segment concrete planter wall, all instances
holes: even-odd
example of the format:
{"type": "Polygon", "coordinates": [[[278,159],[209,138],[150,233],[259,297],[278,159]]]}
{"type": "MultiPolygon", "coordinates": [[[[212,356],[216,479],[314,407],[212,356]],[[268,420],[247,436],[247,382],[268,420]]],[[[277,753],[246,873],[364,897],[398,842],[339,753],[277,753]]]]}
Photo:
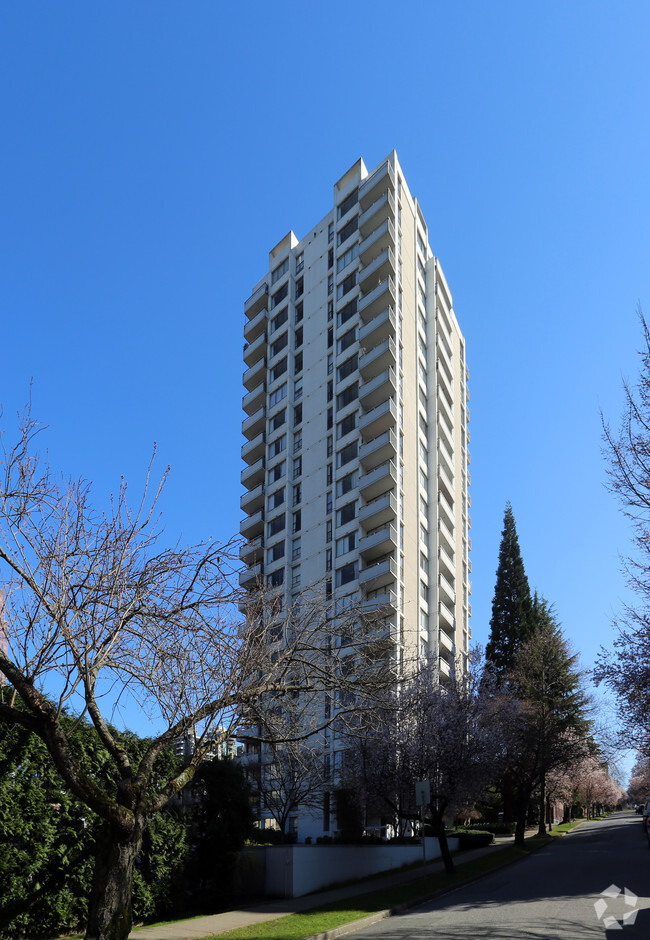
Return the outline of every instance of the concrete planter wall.
{"type": "MultiPolygon", "coordinates": [[[[383,845],[336,845],[248,847],[241,853],[240,870],[247,893],[257,893],[263,884],[263,893],[269,897],[299,897],[314,891],[379,873],[397,869],[423,860],[422,844],[394,845],[387,843],[383,845]]],[[[425,841],[426,859],[431,860],[441,856],[438,839],[426,837],[425,841]]],[[[458,839],[451,838],[448,843],[451,851],[458,850],[458,839]]]]}

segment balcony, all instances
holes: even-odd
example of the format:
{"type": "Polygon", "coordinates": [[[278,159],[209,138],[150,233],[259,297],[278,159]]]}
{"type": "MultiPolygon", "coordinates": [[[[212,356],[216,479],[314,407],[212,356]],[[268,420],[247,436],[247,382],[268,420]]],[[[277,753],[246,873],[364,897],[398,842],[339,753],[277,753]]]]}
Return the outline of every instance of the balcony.
{"type": "Polygon", "coordinates": [[[359,428],[362,434],[363,441],[369,441],[383,432],[395,426],[397,419],[397,408],[393,400],[389,399],[361,416],[359,423],[359,428]]]}
{"type": "Polygon", "coordinates": [[[390,307],[395,305],[396,301],[395,283],[393,278],[389,276],[384,280],[379,283],[371,290],[359,298],[358,305],[358,310],[361,316],[362,321],[366,323],[376,315],[379,311],[388,306],[390,307]]]}
{"type": "Polygon", "coordinates": [[[244,351],[243,358],[247,366],[251,366],[267,353],[267,336],[265,331],[253,341],[244,345],[244,351]]]}
{"type": "Polygon", "coordinates": [[[446,461],[442,456],[439,449],[437,453],[438,457],[438,475],[444,487],[450,495],[454,493],[454,488],[453,479],[450,474],[449,467],[446,461]]]}
{"type": "Polygon", "coordinates": [[[261,509],[244,519],[240,524],[240,532],[243,537],[250,540],[263,534],[264,526],[264,510],[261,509]]]}
{"type": "Polygon", "coordinates": [[[358,483],[360,492],[365,501],[368,502],[378,496],[395,487],[397,482],[397,470],[396,465],[392,460],[386,462],[373,470],[359,477],[358,483]]]}
{"type": "Polygon", "coordinates": [[[397,500],[395,496],[392,492],[384,492],[379,496],[367,501],[365,505],[360,508],[358,517],[360,523],[366,532],[383,524],[395,521],[397,514],[397,500]]]}
{"type": "Polygon", "coordinates": [[[359,582],[361,586],[367,590],[375,590],[380,587],[388,585],[395,582],[397,578],[398,569],[396,561],[392,557],[387,557],[374,562],[359,572],[359,582]]]}
{"type": "Polygon", "coordinates": [[[364,410],[368,411],[387,399],[395,395],[397,388],[397,384],[395,371],[390,367],[369,381],[362,384],[359,391],[359,400],[364,410]]]}
{"type": "Polygon", "coordinates": [[[266,407],[262,406],[258,411],[244,420],[242,424],[242,433],[250,440],[257,436],[265,428],[266,416],[266,407]]]}
{"type": "Polygon", "coordinates": [[[376,227],[394,214],[394,201],[391,193],[387,190],[377,196],[377,198],[359,215],[359,230],[363,237],[372,231],[376,227]]]}
{"type": "Polygon", "coordinates": [[[264,506],[264,500],[265,486],[263,482],[252,489],[243,494],[240,499],[240,508],[245,512],[249,514],[253,513],[264,506]]]}
{"type": "Polygon", "coordinates": [[[358,278],[358,282],[362,290],[366,292],[378,282],[392,276],[394,279],[396,272],[395,255],[393,249],[388,247],[361,269],[358,278]]]}
{"type": "Polygon", "coordinates": [[[438,578],[441,600],[446,603],[449,608],[453,609],[455,602],[455,591],[453,586],[447,579],[441,571],[438,578]]]}
{"type": "Polygon", "coordinates": [[[359,553],[367,562],[377,558],[393,551],[397,548],[397,531],[395,527],[389,524],[371,532],[360,539],[359,544],[359,553]]]}
{"type": "Polygon", "coordinates": [[[365,381],[389,366],[395,367],[396,361],[396,347],[395,340],[390,336],[378,345],[362,347],[360,351],[359,360],[359,370],[365,381]]]}
{"type": "Polygon", "coordinates": [[[244,312],[249,319],[253,318],[258,314],[261,309],[266,309],[268,302],[268,285],[264,283],[257,288],[244,303],[244,312]]]}
{"type": "Polygon", "coordinates": [[[239,574],[239,583],[241,588],[249,589],[253,588],[262,582],[263,576],[263,562],[258,562],[239,574]]]}
{"type": "Polygon", "coordinates": [[[367,471],[375,467],[386,460],[395,459],[397,452],[397,437],[393,429],[389,429],[366,443],[362,443],[359,452],[359,457],[362,467],[367,471]]]}
{"type": "Polygon", "coordinates": [[[265,308],[245,323],[244,330],[244,338],[247,343],[250,343],[256,339],[261,333],[265,332],[268,314],[265,308]]]}
{"type": "Polygon", "coordinates": [[[396,335],[396,319],[393,307],[388,307],[363,324],[359,331],[359,340],[365,348],[374,346],[396,335]]]}
{"type": "Polygon", "coordinates": [[[362,210],[366,209],[377,199],[378,195],[387,189],[394,192],[395,186],[395,171],[391,162],[387,160],[361,183],[359,189],[359,202],[362,210]]]}
{"type": "Polygon", "coordinates": [[[453,413],[449,402],[443,391],[442,386],[438,383],[437,393],[438,409],[442,418],[447,425],[448,429],[453,428],[453,413]]]}
{"type": "Polygon", "coordinates": [[[241,455],[243,460],[250,465],[254,463],[264,456],[265,444],[266,437],[264,433],[260,433],[253,439],[242,446],[241,455]]]}
{"type": "Polygon", "coordinates": [[[240,548],[239,556],[241,561],[246,564],[250,565],[262,560],[264,549],[263,539],[261,536],[246,542],[240,548]]]}
{"type": "Polygon", "coordinates": [[[445,651],[449,654],[450,653],[454,656],[454,643],[448,635],[443,629],[439,629],[439,641],[441,649],[445,651]]]}
{"type": "Polygon", "coordinates": [[[441,656],[439,659],[439,665],[440,675],[445,678],[449,678],[451,670],[448,662],[441,656]]]}
{"type": "Polygon", "coordinates": [[[455,629],[454,623],[455,619],[453,612],[444,602],[439,601],[438,606],[439,617],[441,628],[453,633],[455,629]]]}
{"type": "Polygon", "coordinates": [[[247,415],[251,415],[265,404],[266,392],[266,383],[263,382],[255,387],[242,398],[242,407],[247,415]]]}
{"type": "Polygon", "coordinates": [[[437,379],[439,384],[441,383],[448,397],[449,401],[453,401],[453,386],[451,374],[441,358],[437,358],[436,362],[437,370],[437,379]]]}
{"type": "Polygon", "coordinates": [[[397,611],[397,595],[394,591],[386,590],[365,599],[363,605],[363,616],[372,619],[381,619],[394,616],[397,611]]]}
{"type": "Polygon", "coordinates": [[[243,379],[243,385],[250,391],[263,382],[266,376],[266,359],[264,356],[244,372],[243,379]]]}
{"type": "Polygon", "coordinates": [[[253,464],[245,468],[241,473],[241,481],[242,485],[250,489],[263,481],[265,473],[265,462],[263,456],[253,464]]]}
{"type": "Polygon", "coordinates": [[[455,574],[455,564],[452,556],[447,552],[445,548],[441,545],[438,549],[438,556],[440,559],[446,566],[450,572],[455,574]]]}
{"type": "Polygon", "coordinates": [[[380,252],[384,249],[395,244],[395,227],[391,219],[386,219],[360,243],[359,256],[362,264],[366,264],[372,257],[380,252]]]}

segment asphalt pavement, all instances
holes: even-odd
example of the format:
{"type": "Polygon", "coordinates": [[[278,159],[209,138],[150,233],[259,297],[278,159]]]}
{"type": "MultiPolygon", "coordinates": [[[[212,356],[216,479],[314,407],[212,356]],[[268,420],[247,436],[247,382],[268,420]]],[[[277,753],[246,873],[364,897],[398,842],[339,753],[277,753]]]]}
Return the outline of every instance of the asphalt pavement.
{"type": "Polygon", "coordinates": [[[630,811],[613,814],[605,820],[589,822],[517,863],[411,910],[355,932],[355,940],[518,940],[609,940],[621,936],[627,940],[650,937],[650,851],[638,816],[630,811]]]}

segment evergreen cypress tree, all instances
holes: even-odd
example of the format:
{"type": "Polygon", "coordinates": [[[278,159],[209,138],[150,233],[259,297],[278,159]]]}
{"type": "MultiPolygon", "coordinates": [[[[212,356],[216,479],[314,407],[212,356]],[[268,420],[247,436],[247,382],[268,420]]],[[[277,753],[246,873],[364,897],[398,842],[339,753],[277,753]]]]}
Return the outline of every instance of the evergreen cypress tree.
{"type": "Polygon", "coordinates": [[[486,658],[500,676],[511,669],[519,647],[533,635],[535,628],[535,622],[530,590],[521,555],[512,508],[509,501],[505,508],[504,525],[500,546],[497,574],[490,624],[490,636],[486,649],[486,658]]]}

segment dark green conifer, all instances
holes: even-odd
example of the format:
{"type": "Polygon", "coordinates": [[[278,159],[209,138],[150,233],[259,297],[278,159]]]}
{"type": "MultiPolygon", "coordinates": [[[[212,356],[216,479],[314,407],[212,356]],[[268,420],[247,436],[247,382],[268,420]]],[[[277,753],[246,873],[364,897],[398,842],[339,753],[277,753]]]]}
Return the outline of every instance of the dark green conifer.
{"type": "Polygon", "coordinates": [[[530,590],[521,555],[512,508],[508,501],[505,508],[504,525],[500,546],[497,574],[490,626],[490,636],[486,649],[486,658],[500,676],[512,668],[516,654],[521,644],[528,640],[534,632],[535,624],[530,590]]]}

